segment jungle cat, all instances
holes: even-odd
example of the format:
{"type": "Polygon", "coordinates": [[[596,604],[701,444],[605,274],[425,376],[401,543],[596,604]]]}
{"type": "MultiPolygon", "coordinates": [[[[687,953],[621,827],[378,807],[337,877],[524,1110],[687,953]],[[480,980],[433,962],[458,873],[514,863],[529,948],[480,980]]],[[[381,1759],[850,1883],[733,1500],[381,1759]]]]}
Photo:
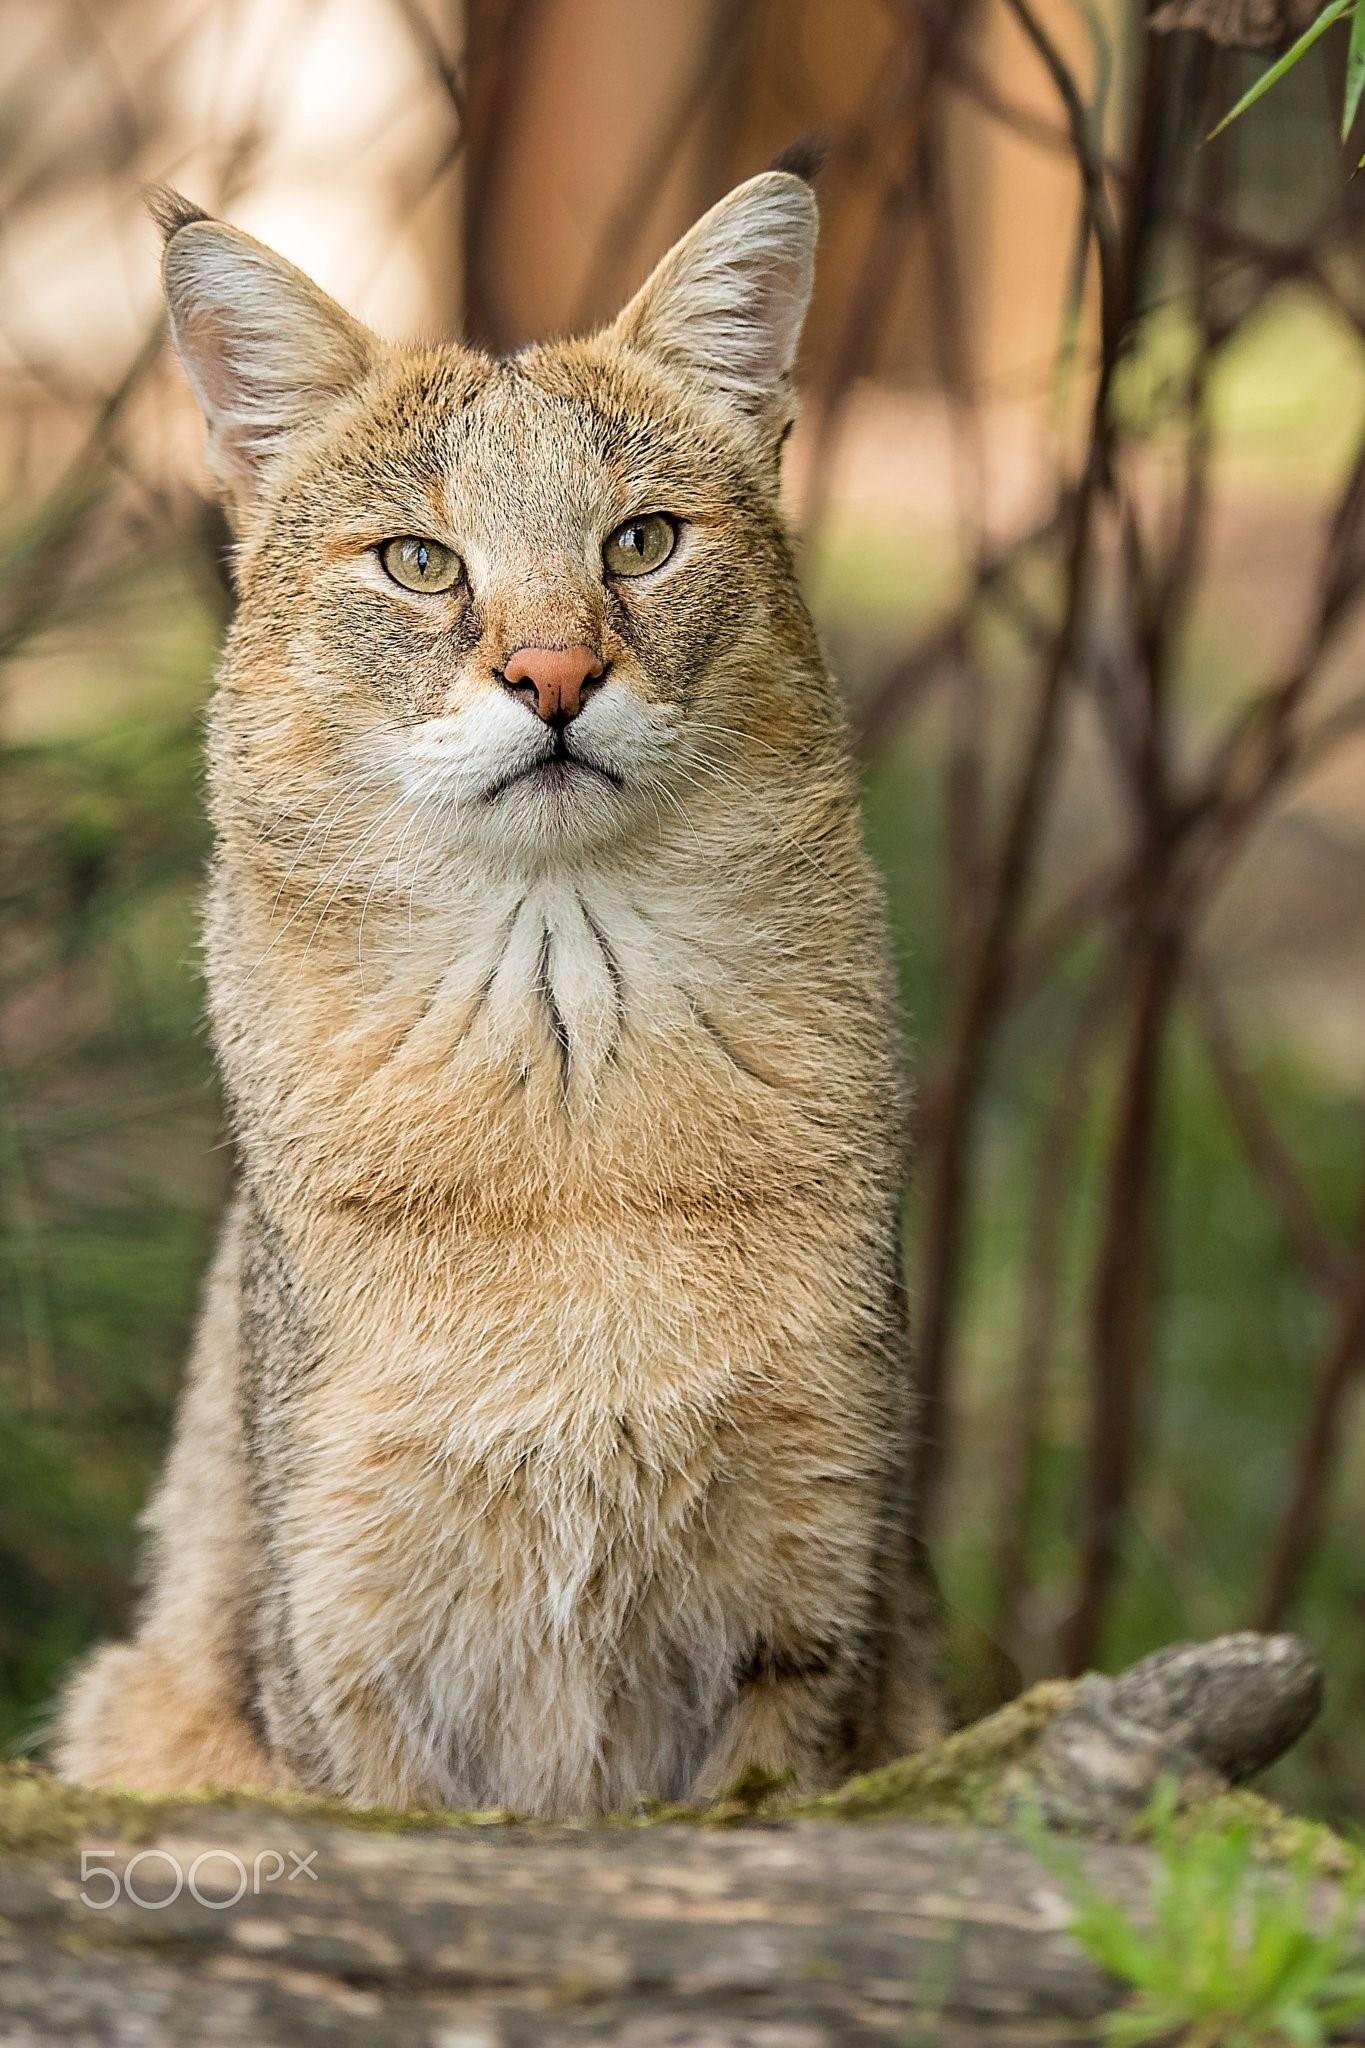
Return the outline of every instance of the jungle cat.
{"type": "Polygon", "coordinates": [[[277,254],[169,192],[155,195],[172,335],[208,424],[210,457],[235,535],[238,599],[209,724],[214,853],[206,932],[210,1014],[241,1164],[163,1480],[150,1511],[149,1584],[137,1634],[79,1669],[61,1711],[55,1756],[70,1778],[163,1791],[202,1785],[302,1788],[349,1802],[593,1814],[648,1796],[707,1798],[753,1766],[817,1789],[939,1734],[939,1631],[902,1492],[913,1420],[900,1272],[906,1105],[882,892],[862,843],[847,725],[796,580],[777,493],[818,222],[810,184],[781,168],[742,183],[699,221],[605,330],[495,359],[461,346],[396,347],[369,333],[277,254]]]}

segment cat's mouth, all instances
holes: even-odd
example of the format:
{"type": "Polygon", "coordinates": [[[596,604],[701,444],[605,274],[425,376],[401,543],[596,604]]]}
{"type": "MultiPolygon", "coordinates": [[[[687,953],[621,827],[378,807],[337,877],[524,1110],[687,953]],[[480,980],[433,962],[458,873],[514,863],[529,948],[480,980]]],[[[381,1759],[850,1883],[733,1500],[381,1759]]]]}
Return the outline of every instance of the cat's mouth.
{"type": "Polygon", "coordinates": [[[624,787],[623,778],[613,770],[569,749],[561,738],[553,751],[502,776],[484,790],[484,801],[494,803],[516,785],[529,783],[547,793],[570,797],[577,788],[593,783],[605,783],[619,790],[624,787]]]}

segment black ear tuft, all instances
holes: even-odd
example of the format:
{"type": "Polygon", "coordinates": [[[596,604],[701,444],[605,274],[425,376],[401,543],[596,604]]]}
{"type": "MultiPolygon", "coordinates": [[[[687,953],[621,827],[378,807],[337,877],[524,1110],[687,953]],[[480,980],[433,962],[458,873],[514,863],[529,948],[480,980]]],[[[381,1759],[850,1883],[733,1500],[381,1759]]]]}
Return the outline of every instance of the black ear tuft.
{"type": "Polygon", "coordinates": [[[813,185],[821,170],[828,153],[828,145],[824,138],[817,136],[806,136],[793,141],[770,164],[769,169],[796,176],[808,184],[813,185]]]}
{"type": "Polygon", "coordinates": [[[168,186],[152,184],[143,188],[143,198],[148,211],[167,243],[182,228],[194,222],[207,220],[211,218],[205,211],[168,186]]]}

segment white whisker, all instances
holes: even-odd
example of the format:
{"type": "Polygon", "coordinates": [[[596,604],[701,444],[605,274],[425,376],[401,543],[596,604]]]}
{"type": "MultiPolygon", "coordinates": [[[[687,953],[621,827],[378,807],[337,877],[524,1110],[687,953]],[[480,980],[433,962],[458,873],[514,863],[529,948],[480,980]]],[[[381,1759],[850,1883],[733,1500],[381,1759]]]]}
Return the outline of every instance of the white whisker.
{"type": "MultiPolygon", "coordinates": [[[[390,858],[395,870],[400,866],[404,849],[415,830],[436,784],[435,778],[431,778],[421,794],[411,817],[403,830],[390,858]]],[[[385,861],[382,856],[377,864],[362,906],[357,929],[357,964],[363,992],[364,986],[363,941],[366,917],[374,894],[384,874],[385,861]]]]}
{"type": "Polygon", "coordinates": [[[332,866],[325,871],[290,914],[250,971],[248,981],[252,978],[281,942],[298,919],[337,873],[349,851],[354,856],[321,914],[325,917],[337,892],[367,844],[389,816],[408,800],[407,791],[402,791],[363,833],[359,841],[344,849],[332,866]]]}
{"type": "Polygon", "coordinates": [[[355,848],[351,858],[332,890],[316,921],[303,950],[302,960],[306,961],[312,946],[338,897],[359,864],[362,856],[390,818],[410,800],[410,792],[404,789],[372,823],[355,848]]]}
{"type": "Polygon", "coordinates": [[[309,827],[298,847],[272,902],[269,918],[271,923],[290,882],[307,852],[311,841],[324,824],[326,828],[317,850],[317,858],[322,859],[333,830],[375,784],[388,781],[388,776],[381,770],[373,769],[359,772],[347,780],[309,827]]]}

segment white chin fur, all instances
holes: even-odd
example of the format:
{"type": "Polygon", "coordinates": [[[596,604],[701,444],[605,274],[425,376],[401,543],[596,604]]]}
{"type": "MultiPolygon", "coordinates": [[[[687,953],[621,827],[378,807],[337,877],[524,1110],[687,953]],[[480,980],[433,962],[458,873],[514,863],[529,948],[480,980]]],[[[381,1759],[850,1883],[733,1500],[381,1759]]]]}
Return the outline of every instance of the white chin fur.
{"type": "Polygon", "coordinates": [[[672,710],[646,704],[625,685],[609,681],[593,697],[568,732],[568,744],[592,772],[554,780],[530,775],[508,782],[544,759],[546,732],[524,706],[501,690],[490,689],[464,710],[423,723],[395,740],[399,770],[412,792],[439,786],[452,821],[452,835],[496,853],[542,853],[556,845],[579,844],[619,836],[634,815],[652,812],[676,728],[672,710]]]}

